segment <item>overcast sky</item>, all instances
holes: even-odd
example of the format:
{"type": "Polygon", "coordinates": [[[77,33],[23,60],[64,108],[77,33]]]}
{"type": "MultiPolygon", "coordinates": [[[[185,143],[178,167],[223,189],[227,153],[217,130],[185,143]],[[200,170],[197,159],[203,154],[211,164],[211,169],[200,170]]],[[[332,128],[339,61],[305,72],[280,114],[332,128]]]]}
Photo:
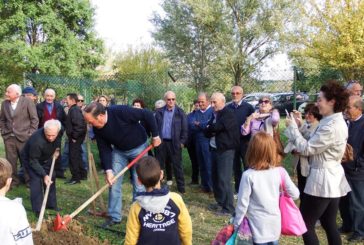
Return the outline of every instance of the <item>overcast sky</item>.
{"type": "MultiPolygon", "coordinates": [[[[91,0],[91,4],[95,9],[95,13],[96,31],[101,39],[103,39],[107,48],[113,52],[124,51],[130,46],[136,47],[141,44],[148,44],[152,43],[152,40],[150,32],[153,30],[153,26],[149,20],[152,16],[153,12],[164,13],[160,6],[161,0],[91,0]]],[[[291,67],[286,54],[280,54],[266,61],[264,70],[270,70],[274,69],[281,70],[290,69],[291,67]]]]}
{"type": "Polygon", "coordinates": [[[114,51],[119,51],[126,50],[129,45],[133,45],[134,46],[142,44],[148,44],[152,42],[150,31],[153,30],[153,25],[148,21],[152,16],[153,11],[162,12],[160,5],[161,0],[91,0],[91,4],[95,9],[95,14],[96,30],[100,38],[104,40],[106,47],[114,51]]]}

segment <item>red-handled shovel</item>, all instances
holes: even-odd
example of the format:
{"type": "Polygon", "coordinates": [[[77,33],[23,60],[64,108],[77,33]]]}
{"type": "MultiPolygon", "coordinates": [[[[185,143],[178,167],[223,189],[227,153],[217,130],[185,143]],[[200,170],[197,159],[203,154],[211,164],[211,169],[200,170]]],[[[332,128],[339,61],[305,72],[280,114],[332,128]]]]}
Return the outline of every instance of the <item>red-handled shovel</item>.
{"type": "MultiPolygon", "coordinates": [[[[53,227],[54,231],[67,230],[67,224],[69,224],[74,217],[78,214],[94,200],[104,191],[108,188],[109,188],[109,184],[106,184],[91,197],[72,213],[69,215],[64,216],[63,219],[58,213],[55,220],[54,221],[54,225],[53,227]]],[[[114,175],[113,181],[114,181],[120,177],[148,152],[148,151],[152,149],[153,147],[154,146],[150,145],[145,149],[132,161],[120,172],[115,176],[114,175]]]]}

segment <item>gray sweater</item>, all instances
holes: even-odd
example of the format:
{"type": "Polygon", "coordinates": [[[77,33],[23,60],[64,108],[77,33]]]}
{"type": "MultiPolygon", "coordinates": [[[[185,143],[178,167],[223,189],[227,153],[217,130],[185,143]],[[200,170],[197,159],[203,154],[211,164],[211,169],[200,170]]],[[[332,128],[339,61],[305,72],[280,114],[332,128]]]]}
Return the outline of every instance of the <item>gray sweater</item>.
{"type": "MultiPolygon", "coordinates": [[[[236,215],[234,221],[234,226],[237,228],[240,224],[245,216],[247,216],[249,221],[253,237],[254,243],[263,243],[275,241],[279,239],[281,232],[281,216],[279,206],[280,184],[281,181],[280,168],[271,168],[267,170],[257,170],[249,169],[243,173],[240,184],[236,210],[236,215]]],[[[299,197],[299,191],[290,178],[287,172],[283,169],[285,180],[285,186],[287,194],[295,200],[299,197]]]]}

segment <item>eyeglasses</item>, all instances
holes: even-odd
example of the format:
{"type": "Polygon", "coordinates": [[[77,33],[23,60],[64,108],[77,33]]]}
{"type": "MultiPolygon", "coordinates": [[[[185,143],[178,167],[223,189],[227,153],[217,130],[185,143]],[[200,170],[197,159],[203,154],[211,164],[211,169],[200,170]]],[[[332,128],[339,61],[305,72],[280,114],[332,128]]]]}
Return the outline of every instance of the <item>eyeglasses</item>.
{"type": "Polygon", "coordinates": [[[84,102],[84,100],[78,100],[78,102],[84,102]]]}
{"type": "Polygon", "coordinates": [[[262,103],[266,104],[269,104],[271,102],[268,100],[259,100],[259,104],[264,104],[262,103]]]}
{"type": "Polygon", "coordinates": [[[238,95],[242,93],[239,92],[231,92],[231,95],[238,95]]]}
{"type": "Polygon", "coordinates": [[[167,101],[175,101],[175,98],[168,98],[167,101]]]}

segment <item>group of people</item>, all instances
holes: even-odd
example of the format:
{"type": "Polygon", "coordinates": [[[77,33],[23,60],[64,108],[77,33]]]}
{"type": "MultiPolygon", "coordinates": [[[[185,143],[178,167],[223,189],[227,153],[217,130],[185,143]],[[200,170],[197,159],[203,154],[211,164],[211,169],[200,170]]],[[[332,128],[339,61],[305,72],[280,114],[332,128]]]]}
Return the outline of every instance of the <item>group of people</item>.
{"type": "MultiPolygon", "coordinates": [[[[269,96],[263,96],[259,101],[259,108],[256,112],[253,106],[243,101],[243,90],[239,85],[231,88],[232,101],[228,102],[222,93],[216,92],[210,96],[203,92],[198,95],[193,111],[187,115],[177,104],[176,93],[168,90],[164,95],[164,99],[156,102],[154,112],[146,109],[142,99],[133,100],[133,106],[121,105],[108,106],[108,97],[102,95],[88,105],[75,92],[66,96],[67,111],[55,99],[55,90],[47,89],[44,93],[44,102],[36,105],[31,99],[21,95],[21,88],[14,84],[7,87],[6,98],[1,107],[0,126],[5,145],[6,157],[12,167],[12,187],[18,186],[17,157],[21,159],[25,179],[30,185],[32,211],[39,213],[45,185],[52,185],[47,208],[57,209],[55,183],[55,178],[50,179],[49,172],[53,154],[61,145],[63,131],[67,136],[69,165],[72,176],[67,184],[78,184],[87,174],[82,158],[82,145],[88,130],[91,137],[96,140],[106,181],[109,185],[108,218],[102,226],[106,228],[122,222],[122,176],[115,181],[114,176],[147,147],[149,136],[155,149],[155,157],[145,156],[131,171],[134,203],[129,213],[127,227],[126,244],[138,244],[155,239],[155,244],[167,238],[177,244],[192,244],[191,219],[180,195],[169,191],[163,184],[172,185],[174,174],[177,190],[181,195],[186,193],[181,150],[186,147],[190,156],[192,172],[191,185],[199,186],[202,193],[213,193],[216,202],[208,205],[208,209],[218,215],[234,216],[234,224],[237,229],[246,215],[249,219],[255,244],[278,244],[280,233],[280,213],[278,203],[281,181],[283,177],[287,193],[294,199],[301,197],[300,209],[308,230],[303,236],[304,244],[320,244],[314,230],[318,220],[326,233],[329,244],[341,244],[340,232],[353,232],[349,240],[359,241],[364,239],[364,194],[361,187],[364,183],[364,141],[362,117],[363,103],[361,97],[362,88],[358,82],[350,82],[346,88],[333,81],[322,85],[317,103],[306,106],[303,122],[301,113],[294,111],[286,119],[286,134],[288,143],[283,152],[276,139],[279,132],[280,115],[269,96]],[[295,155],[293,163],[298,175],[298,189],[285,170],[280,167],[285,152],[295,155]],[[338,230],[336,224],[336,216],[339,206],[344,225],[338,230]],[[353,151],[353,160],[342,159],[349,144],[353,151]],[[234,193],[237,193],[237,202],[234,206],[234,193]]],[[[6,178],[0,181],[0,188],[11,188],[6,178]]],[[[58,169],[62,175],[62,167],[58,169]]]]}

